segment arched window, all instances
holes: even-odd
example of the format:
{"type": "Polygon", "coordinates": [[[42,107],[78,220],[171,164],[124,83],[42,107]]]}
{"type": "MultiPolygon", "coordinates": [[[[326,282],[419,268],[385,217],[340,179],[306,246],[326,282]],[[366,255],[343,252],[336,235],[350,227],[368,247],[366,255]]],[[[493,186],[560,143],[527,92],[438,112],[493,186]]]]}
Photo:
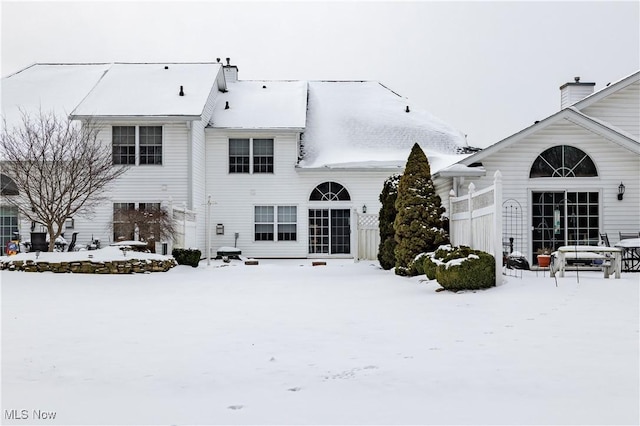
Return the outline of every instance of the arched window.
{"type": "Polygon", "coordinates": [[[0,176],[0,192],[2,196],[19,195],[18,187],[12,179],[2,173],[0,176]]]}
{"type": "Polygon", "coordinates": [[[591,158],[583,151],[577,148],[566,145],[559,145],[548,149],[543,152],[537,157],[532,166],[530,172],[530,178],[553,177],[594,177],[598,175],[595,165],[591,158]]]}
{"type": "Polygon", "coordinates": [[[335,182],[325,182],[315,187],[311,194],[309,200],[312,201],[350,201],[350,196],[348,192],[344,186],[335,182]]]}

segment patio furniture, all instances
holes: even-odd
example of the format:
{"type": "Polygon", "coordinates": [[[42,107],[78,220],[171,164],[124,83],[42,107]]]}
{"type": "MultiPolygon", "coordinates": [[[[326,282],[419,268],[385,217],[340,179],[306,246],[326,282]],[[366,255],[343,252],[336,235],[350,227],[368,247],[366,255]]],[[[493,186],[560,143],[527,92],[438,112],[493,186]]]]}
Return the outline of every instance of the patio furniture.
{"type": "Polygon", "coordinates": [[[554,254],[555,258],[551,266],[550,274],[553,278],[558,271],[561,278],[564,277],[564,272],[567,265],[567,259],[595,260],[597,259],[608,260],[607,255],[612,255],[611,262],[604,262],[602,265],[604,274],[604,278],[608,278],[613,273],[616,279],[620,278],[622,258],[622,249],[614,247],[592,246],[560,246],[554,254]]]}
{"type": "Polygon", "coordinates": [[[630,239],[639,238],[640,236],[640,232],[638,233],[627,233],[619,232],[620,238],[620,240],[630,239]]]}
{"type": "Polygon", "coordinates": [[[622,270],[625,272],[640,272],[640,238],[636,237],[637,238],[630,238],[622,239],[614,246],[623,250],[622,259],[622,270]]]}
{"type": "Polygon", "coordinates": [[[70,252],[74,250],[76,243],[78,232],[74,232],[72,235],[72,239],[67,249],[68,252],[70,252]]]}
{"type": "Polygon", "coordinates": [[[604,244],[605,246],[609,247],[611,246],[610,243],[607,233],[600,233],[600,239],[604,244]]]}

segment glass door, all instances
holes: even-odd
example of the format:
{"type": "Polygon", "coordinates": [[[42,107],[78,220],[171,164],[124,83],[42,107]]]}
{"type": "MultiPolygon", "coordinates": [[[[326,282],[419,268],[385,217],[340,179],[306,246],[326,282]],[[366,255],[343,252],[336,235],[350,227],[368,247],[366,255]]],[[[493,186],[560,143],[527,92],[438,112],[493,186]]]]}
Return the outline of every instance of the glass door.
{"type": "Polygon", "coordinates": [[[309,209],[309,254],[350,254],[350,209],[309,209]]]}
{"type": "Polygon", "coordinates": [[[532,192],[532,257],[535,262],[537,250],[546,246],[553,250],[562,245],[597,245],[599,238],[599,192],[577,192],[559,191],[557,192],[532,192]]]}

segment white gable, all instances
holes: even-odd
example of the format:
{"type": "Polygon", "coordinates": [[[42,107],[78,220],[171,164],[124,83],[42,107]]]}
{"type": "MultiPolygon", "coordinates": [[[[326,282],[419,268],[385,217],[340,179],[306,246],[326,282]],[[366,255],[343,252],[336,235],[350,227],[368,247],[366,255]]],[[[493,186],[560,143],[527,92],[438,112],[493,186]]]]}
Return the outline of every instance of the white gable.
{"type": "Polygon", "coordinates": [[[306,120],[307,83],[303,81],[237,81],[228,83],[226,93],[221,94],[217,101],[210,125],[215,128],[248,129],[304,129],[306,120]]]}
{"type": "Polygon", "coordinates": [[[442,157],[443,162],[437,168],[446,166],[463,158],[456,154],[466,143],[463,134],[427,112],[413,107],[407,99],[396,94],[377,82],[309,82],[307,127],[303,137],[304,159],[299,166],[312,168],[321,167],[355,167],[359,164],[365,167],[403,167],[414,143],[419,143],[433,167],[437,157],[442,157]]]}
{"type": "Polygon", "coordinates": [[[216,85],[216,81],[221,65],[217,63],[171,63],[137,64],[115,63],[95,87],[72,113],[74,117],[92,116],[99,117],[159,117],[182,116],[195,117],[201,115],[211,91],[216,85]],[[185,96],[179,96],[181,85],[185,96]]]}

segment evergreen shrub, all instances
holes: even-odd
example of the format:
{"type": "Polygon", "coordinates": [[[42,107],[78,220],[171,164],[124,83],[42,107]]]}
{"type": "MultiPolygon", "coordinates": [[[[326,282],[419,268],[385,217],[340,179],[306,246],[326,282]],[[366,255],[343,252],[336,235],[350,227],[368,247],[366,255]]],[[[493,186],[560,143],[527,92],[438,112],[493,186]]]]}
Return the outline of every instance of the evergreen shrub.
{"type": "MultiPolygon", "coordinates": [[[[436,265],[435,277],[440,285],[445,289],[451,291],[484,289],[495,286],[495,262],[494,258],[491,254],[478,250],[474,250],[465,246],[461,246],[450,250],[440,249],[435,252],[433,258],[429,260],[436,265]],[[464,261],[451,264],[447,267],[447,263],[456,259],[464,259],[464,261]]],[[[430,268],[425,265],[425,269],[430,268]]]]}
{"type": "Polygon", "coordinates": [[[385,180],[382,191],[379,197],[381,204],[381,208],[379,212],[379,228],[380,242],[378,252],[378,259],[383,270],[391,270],[396,264],[395,249],[396,245],[394,224],[397,212],[395,207],[395,203],[397,198],[398,185],[401,175],[395,174],[385,180]]]}
{"type": "Polygon", "coordinates": [[[403,174],[398,183],[398,192],[395,206],[397,213],[394,224],[396,245],[395,252],[396,263],[395,272],[399,275],[415,275],[415,269],[411,266],[418,255],[435,249],[439,246],[448,242],[448,236],[444,228],[443,215],[445,211],[440,199],[435,190],[431,176],[429,161],[418,144],[414,144],[403,174]]]}
{"type": "Polygon", "coordinates": [[[197,249],[188,249],[174,248],[172,251],[172,255],[175,259],[179,265],[188,265],[194,267],[198,267],[199,262],[201,258],[201,251],[197,249]]]}

